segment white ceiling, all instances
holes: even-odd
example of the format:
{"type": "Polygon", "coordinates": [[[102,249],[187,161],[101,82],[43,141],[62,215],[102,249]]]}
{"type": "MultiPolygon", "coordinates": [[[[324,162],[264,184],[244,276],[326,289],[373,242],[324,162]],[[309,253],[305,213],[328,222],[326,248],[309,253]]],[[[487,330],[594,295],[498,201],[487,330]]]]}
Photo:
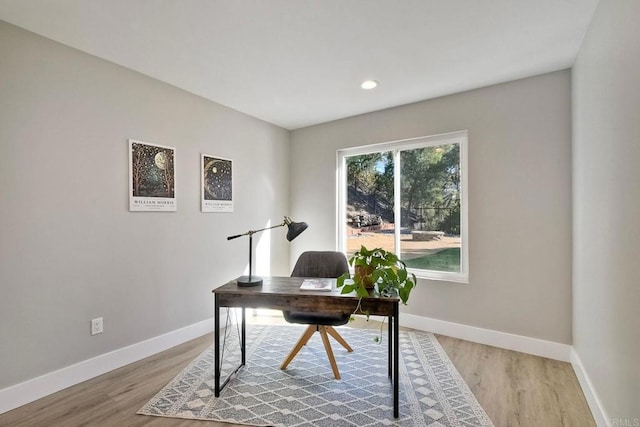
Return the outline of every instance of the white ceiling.
{"type": "Polygon", "coordinates": [[[572,66],[598,0],[54,0],[0,0],[0,19],[62,43],[137,71],[250,115],[289,129],[294,129],[346,117],[566,68],[572,66]],[[364,79],[376,79],[381,83],[377,89],[365,91],[358,86],[364,79]]]}

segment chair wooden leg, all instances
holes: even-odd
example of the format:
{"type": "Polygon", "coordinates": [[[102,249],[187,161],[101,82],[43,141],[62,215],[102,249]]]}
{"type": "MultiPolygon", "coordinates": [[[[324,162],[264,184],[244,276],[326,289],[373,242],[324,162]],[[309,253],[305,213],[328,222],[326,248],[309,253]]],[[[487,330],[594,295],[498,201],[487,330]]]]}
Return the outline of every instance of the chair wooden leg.
{"type": "Polygon", "coordinates": [[[348,352],[352,352],[353,350],[340,334],[331,326],[327,326],[326,329],[328,334],[332,336],[335,340],[343,346],[348,352]]]}
{"type": "Polygon", "coordinates": [[[294,358],[303,346],[308,342],[311,337],[316,331],[316,325],[310,325],[303,334],[285,360],[282,364],[280,368],[282,370],[286,369],[288,365],[294,358]]]}
{"type": "Polygon", "coordinates": [[[325,349],[331,365],[334,375],[337,380],[341,379],[335,358],[329,340],[327,333],[327,327],[323,326],[319,326],[319,331],[321,335],[325,349]]]}

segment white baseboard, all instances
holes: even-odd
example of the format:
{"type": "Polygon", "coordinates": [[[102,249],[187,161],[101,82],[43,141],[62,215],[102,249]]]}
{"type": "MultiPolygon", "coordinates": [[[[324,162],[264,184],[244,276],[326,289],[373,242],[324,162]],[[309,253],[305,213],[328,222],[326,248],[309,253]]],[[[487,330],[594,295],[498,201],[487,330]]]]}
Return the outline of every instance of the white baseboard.
{"type": "Polygon", "coordinates": [[[208,319],[180,329],[107,353],[98,356],[4,389],[0,390],[0,414],[92,378],[163,351],[213,331],[213,319],[208,319]]]}
{"type": "Polygon", "coordinates": [[[403,313],[400,317],[400,325],[416,329],[435,333],[478,343],[521,352],[562,361],[570,362],[572,346],[565,344],[502,332],[434,319],[403,313]]]}
{"type": "Polygon", "coordinates": [[[611,425],[599,398],[585,370],[578,353],[572,347],[571,356],[571,361],[573,368],[584,394],[591,412],[598,427],[610,427],[611,425]]]}

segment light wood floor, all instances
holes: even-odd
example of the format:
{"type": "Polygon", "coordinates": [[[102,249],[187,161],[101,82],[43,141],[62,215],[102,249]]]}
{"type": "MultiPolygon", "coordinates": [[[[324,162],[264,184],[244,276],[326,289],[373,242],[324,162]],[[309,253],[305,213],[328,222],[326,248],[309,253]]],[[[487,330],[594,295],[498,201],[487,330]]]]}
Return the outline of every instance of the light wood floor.
{"type": "MultiPolygon", "coordinates": [[[[480,403],[496,426],[519,427],[596,426],[570,364],[442,336],[436,336],[480,403]]],[[[24,427],[29,426],[65,427],[86,426],[185,426],[230,426],[225,423],[184,420],[136,415],[137,411],[192,360],[213,342],[210,334],[54,394],[4,414],[0,415],[0,426],[24,427]]],[[[358,320],[351,326],[373,328],[380,326],[373,321],[358,320]]],[[[279,323],[281,320],[266,320],[270,323],[279,323]]]]}

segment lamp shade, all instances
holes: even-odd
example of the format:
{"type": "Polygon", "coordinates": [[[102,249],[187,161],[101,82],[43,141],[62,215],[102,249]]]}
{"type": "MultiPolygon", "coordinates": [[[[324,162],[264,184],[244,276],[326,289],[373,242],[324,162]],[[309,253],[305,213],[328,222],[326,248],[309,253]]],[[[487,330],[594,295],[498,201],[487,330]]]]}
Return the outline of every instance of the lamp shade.
{"type": "Polygon", "coordinates": [[[288,229],[286,237],[289,242],[296,238],[299,235],[305,230],[308,228],[308,224],[305,222],[291,222],[287,224],[288,229]]]}

